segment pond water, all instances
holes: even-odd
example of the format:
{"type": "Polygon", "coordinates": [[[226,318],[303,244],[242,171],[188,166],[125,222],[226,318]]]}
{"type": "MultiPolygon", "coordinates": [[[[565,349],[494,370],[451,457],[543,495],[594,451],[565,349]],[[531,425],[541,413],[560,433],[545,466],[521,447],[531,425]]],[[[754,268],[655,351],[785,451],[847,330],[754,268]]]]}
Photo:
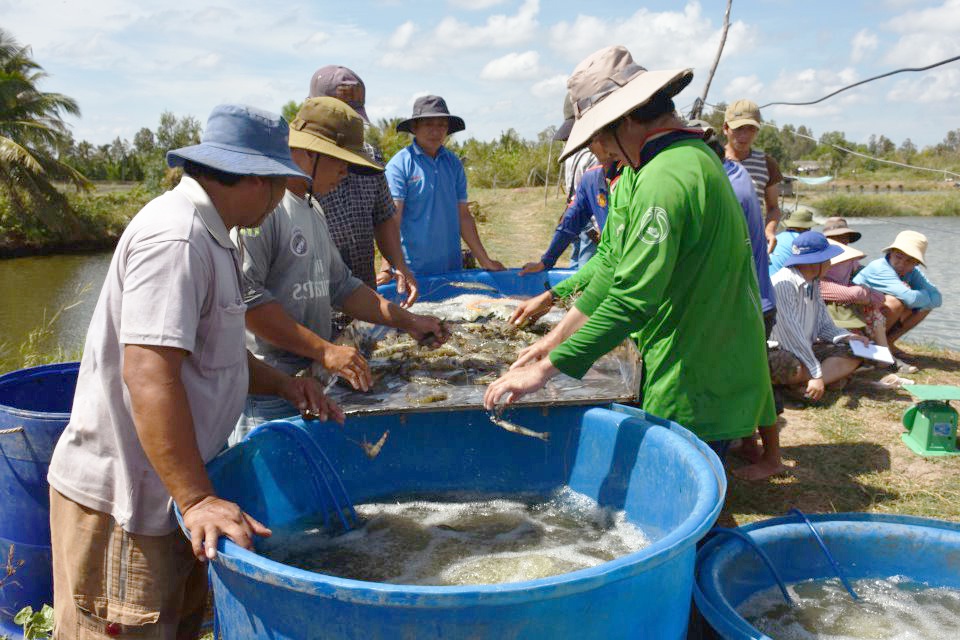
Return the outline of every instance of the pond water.
{"type": "Polygon", "coordinates": [[[321,527],[322,518],[307,519],[273,531],[273,536],[258,543],[257,551],[276,561],[307,570],[345,578],[387,583],[422,585],[444,585],[493,584],[532,580],[592,567],[649,546],[649,540],[638,528],[626,522],[624,512],[604,509],[587,497],[566,488],[547,498],[526,495],[482,496],[452,494],[402,497],[387,502],[358,505],[356,509],[363,525],[347,533],[331,534],[321,527]]]}
{"type": "MultiPolygon", "coordinates": [[[[9,370],[10,348],[17,349],[30,332],[77,299],[78,292],[85,286],[89,287],[79,305],[62,312],[54,322],[53,337],[43,343],[43,348],[52,351],[59,345],[68,351],[79,351],[82,347],[87,327],[111,258],[110,253],[80,255],[46,256],[0,260],[0,346],[0,371],[9,370]]],[[[880,249],[889,244],[901,229],[914,229],[927,235],[930,242],[927,257],[927,273],[940,289],[946,302],[905,338],[905,342],[919,342],[960,350],[960,261],[954,252],[960,250],[960,218],[866,218],[848,220],[849,224],[863,233],[863,237],[855,246],[868,254],[865,262],[881,255],[880,249]]],[[[512,268],[534,258],[548,245],[552,224],[536,230],[538,237],[526,239],[520,248],[504,240],[506,236],[517,237],[516,229],[508,225],[494,224],[481,225],[481,233],[491,252],[512,268]]]]}

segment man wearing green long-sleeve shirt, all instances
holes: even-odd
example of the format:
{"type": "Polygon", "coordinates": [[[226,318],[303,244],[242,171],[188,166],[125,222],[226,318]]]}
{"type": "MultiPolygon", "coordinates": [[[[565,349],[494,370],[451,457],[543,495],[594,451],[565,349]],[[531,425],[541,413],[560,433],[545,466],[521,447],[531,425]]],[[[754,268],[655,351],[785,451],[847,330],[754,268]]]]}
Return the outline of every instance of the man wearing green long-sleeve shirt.
{"type": "Polygon", "coordinates": [[[693,78],[689,70],[650,72],[638,67],[623,47],[608,47],[580,63],[568,83],[579,116],[563,154],[567,154],[594,138],[626,166],[611,196],[610,213],[597,255],[569,281],[558,286],[558,295],[582,288],[577,304],[548,336],[523,352],[511,371],[491,385],[484,399],[487,408],[536,389],[559,372],[580,378],[596,359],[633,333],[644,361],[643,409],[689,427],[705,441],[726,441],[751,434],[756,424],[771,424],[776,419],[765,353],[765,338],[756,276],[744,217],[721,164],[695,131],[687,130],[674,114],[672,98],[693,78]]]}

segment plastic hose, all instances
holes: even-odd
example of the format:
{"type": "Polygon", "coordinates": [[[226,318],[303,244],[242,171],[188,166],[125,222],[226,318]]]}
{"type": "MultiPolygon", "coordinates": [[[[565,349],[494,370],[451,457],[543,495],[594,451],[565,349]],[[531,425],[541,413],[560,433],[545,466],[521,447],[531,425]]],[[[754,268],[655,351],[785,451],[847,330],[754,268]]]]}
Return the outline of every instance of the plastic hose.
{"type": "Polygon", "coordinates": [[[822,538],[815,528],[813,524],[803,512],[797,508],[792,508],[787,512],[795,514],[808,526],[818,544],[830,563],[834,571],[849,594],[854,601],[860,600],[851,585],[843,575],[838,564],[830,552],[822,538]]]}
{"type": "Polygon", "coordinates": [[[746,542],[749,547],[752,548],[765,564],[774,578],[785,600],[790,606],[796,605],[787,590],[785,584],[768,556],[748,534],[738,529],[732,528],[714,527],[708,534],[708,536],[719,534],[734,536],[746,542]]]}

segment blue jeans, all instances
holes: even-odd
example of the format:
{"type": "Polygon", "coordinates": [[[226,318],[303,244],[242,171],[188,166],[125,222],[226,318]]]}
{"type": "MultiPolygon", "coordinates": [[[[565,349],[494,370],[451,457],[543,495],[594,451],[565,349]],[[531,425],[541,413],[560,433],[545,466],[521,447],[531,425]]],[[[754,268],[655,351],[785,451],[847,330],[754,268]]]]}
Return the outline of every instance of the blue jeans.
{"type": "Polygon", "coordinates": [[[299,416],[299,411],[287,401],[279,397],[270,395],[251,395],[247,396],[244,410],[240,417],[234,430],[228,440],[228,444],[232,446],[238,443],[255,427],[263,423],[278,419],[299,416]]]}
{"type": "Polygon", "coordinates": [[[596,253],[597,245],[586,231],[582,231],[572,243],[571,261],[570,268],[575,269],[581,269],[591,257],[596,253]]]}

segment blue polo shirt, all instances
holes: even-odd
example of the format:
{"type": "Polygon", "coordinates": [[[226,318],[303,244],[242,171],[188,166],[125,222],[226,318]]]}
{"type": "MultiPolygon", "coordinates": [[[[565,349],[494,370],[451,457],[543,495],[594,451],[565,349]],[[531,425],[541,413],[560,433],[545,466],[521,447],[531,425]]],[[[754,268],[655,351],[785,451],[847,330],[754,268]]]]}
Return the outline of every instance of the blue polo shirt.
{"type": "Polygon", "coordinates": [[[902,280],[889,262],[888,255],[874,260],[862,269],[853,279],[853,284],[866,286],[897,298],[912,309],[932,309],[942,305],[942,296],[938,288],[931,283],[919,268],[912,269],[902,280]]]}
{"type": "Polygon", "coordinates": [[[414,142],[394,155],[386,166],[386,177],[393,199],[403,202],[401,225],[401,242],[407,264],[417,276],[459,271],[462,267],[458,205],[467,201],[467,183],[462,163],[456,155],[441,146],[435,158],[430,157],[414,142]]]}
{"type": "Polygon", "coordinates": [[[769,274],[771,277],[781,269],[788,258],[792,256],[792,250],[793,240],[802,232],[789,230],[785,230],[776,235],[777,243],[773,251],[770,256],[769,274]]]}
{"type": "Polygon", "coordinates": [[[608,208],[609,186],[606,173],[602,165],[595,165],[584,172],[576,192],[556,229],[550,245],[541,258],[541,262],[548,268],[553,268],[556,262],[569,244],[592,225],[592,219],[596,220],[598,228],[601,232],[607,216],[608,208]]]}
{"type": "Polygon", "coordinates": [[[763,212],[751,176],[741,163],[728,160],[724,160],[724,167],[739,202],[746,218],[748,230],[754,261],[756,267],[763,313],[775,308],[775,295],[769,271],[769,262],[765,233],[763,212]]]}

